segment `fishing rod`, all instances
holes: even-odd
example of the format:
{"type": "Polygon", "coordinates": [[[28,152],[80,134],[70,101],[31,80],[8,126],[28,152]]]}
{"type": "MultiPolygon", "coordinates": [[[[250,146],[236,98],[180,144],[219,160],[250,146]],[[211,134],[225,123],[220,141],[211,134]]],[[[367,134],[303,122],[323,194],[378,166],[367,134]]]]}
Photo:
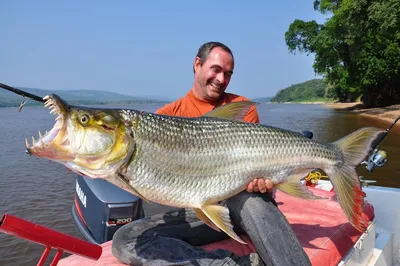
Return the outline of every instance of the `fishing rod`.
{"type": "Polygon", "coordinates": [[[6,85],[2,83],[0,83],[0,87],[15,93],[21,95],[25,97],[27,97],[33,100],[44,103],[45,101],[42,97],[35,95],[19,89],[6,85]]]}
{"type": "Polygon", "coordinates": [[[10,86],[2,83],[0,83],[0,87],[7,90],[17,94],[22,95],[25,99],[25,97],[29,98],[29,99],[25,101],[25,100],[22,101],[18,109],[18,113],[19,112],[23,109],[22,108],[29,100],[30,99],[40,102],[44,103],[46,101],[41,97],[27,92],[10,86]]]}

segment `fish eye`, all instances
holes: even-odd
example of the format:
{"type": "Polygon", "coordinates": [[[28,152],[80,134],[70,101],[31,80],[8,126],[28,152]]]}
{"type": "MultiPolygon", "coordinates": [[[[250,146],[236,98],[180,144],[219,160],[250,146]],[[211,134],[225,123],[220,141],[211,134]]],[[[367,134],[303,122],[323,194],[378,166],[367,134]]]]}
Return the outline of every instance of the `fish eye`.
{"type": "Polygon", "coordinates": [[[87,115],[83,115],[80,117],[80,121],[82,124],[86,124],[89,120],[89,116],[87,115]]]}

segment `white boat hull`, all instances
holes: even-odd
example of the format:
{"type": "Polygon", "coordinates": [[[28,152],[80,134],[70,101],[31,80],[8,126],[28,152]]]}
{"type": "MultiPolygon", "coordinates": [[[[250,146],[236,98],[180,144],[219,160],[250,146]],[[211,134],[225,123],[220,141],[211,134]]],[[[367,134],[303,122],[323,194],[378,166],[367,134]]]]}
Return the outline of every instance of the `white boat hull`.
{"type": "MultiPolygon", "coordinates": [[[[400,266],[400,189],[376,186],[363,187],[363,190],[367,195],[366,199],[374,208],[375,217],[368,229],[355,244],[338,265],[341,266],[400,266]]],[[[325,190],[329,190],[333,187],[329,181],[319,180],[317,187],[325,190]]]]}

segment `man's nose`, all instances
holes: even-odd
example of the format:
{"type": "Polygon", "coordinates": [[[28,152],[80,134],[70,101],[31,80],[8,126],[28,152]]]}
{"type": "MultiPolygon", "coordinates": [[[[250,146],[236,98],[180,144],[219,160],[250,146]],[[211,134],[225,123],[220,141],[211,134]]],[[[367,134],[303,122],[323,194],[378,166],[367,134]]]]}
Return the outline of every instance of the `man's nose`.
{"type": "Polygon", "coordinates": [[[224,83],[225,79],[225,74],[222,72],[220,72],[219,74],[218,72],[217,79],[221,84],[224,83]]]}

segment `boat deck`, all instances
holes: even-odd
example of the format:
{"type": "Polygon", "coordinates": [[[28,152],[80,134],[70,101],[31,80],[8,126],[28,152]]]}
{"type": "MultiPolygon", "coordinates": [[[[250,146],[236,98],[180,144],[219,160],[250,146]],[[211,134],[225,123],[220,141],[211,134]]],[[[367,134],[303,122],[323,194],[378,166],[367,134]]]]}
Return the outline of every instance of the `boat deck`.
{"type": "MultiPolygon", "coordinates": [[[[296,198],[277,191],[276,195],[276,199],[279,208],[285,215],[292,227],[305,251],[313,265],[337,265],[358,240],[361,235],[361,233],[351,226],[348,221],[335,198],[334,192],[310,187],[314,194],[330,198],[326,200],[305,200],[296,198]]],[[[111,248],[111,242],[107,242],[102,245],[103,249],[102,255],[98,261],[87,259],[74,255],[61,259],[58,265],[123,265],[112,255],[111,248]]],[[[230,239],[223,241],[202,247],[208,250],[219,248],[223,248],[231,250],[239,255],[247,254],[255,250],[253,244],[244,245],[230,239]]],[[[365,203],[364,210],[363,218],[370,221],[374,218],[374,209],[371,204],[365,203]]],[[[243,235],[244,241],[248,240],[243,235]]]]}

